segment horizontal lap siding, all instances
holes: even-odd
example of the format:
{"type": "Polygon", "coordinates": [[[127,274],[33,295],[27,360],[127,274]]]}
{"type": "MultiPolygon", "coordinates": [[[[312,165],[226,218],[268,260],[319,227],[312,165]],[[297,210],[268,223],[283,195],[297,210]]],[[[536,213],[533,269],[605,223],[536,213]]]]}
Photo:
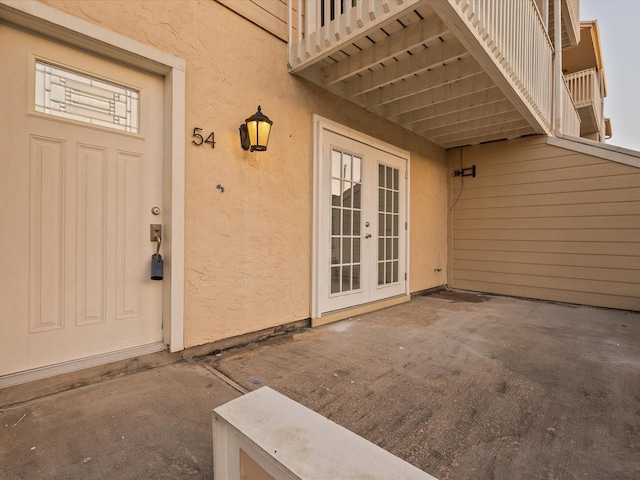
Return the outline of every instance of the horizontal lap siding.
{"type": "MultiPolygon", "coordinates": [[[[476,166],[477,177],[465,177],[461,194],[461,177],[450,178],[450,206],[454,205],[449,216],[449,284],[456,288],[574,303],[635,310],[640,310],[640,169],[626,165],[548,145],[545,136],[464,148],[462,152],[462,167],[476,166]]],[[[460,148],[447,153],[451,173],[461,167],[460,148]]]]}
{"type": "MultiPolygon", "coordinates": [[[[288,28],[287,24],[288,20],[288,7],[287,0],[217,0],[217,1],[278,37],[286,41],[288,36],[288,28]]],[[[294,15],[294,30],[297,29],[297,12],[294,15]]]]}

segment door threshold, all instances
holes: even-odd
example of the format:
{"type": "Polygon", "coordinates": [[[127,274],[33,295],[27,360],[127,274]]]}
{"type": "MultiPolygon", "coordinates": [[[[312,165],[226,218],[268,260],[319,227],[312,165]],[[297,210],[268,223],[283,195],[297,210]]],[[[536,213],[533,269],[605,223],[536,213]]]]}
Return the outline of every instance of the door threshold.
{"type": "Polygon", "coordinates": [[[101,365],[111,363],[165,350],[167,346],[162,342],[158,342],[149,344],[83,358],[65,362],[6,375],[0,377],[0,389],[50,377],[101,365]]]}
{"type": "Polygon", "coordinates": [[[393,297],[382,300],[353,307],[351,307],[323,314],[319,317],[311,319],[311,326],[315,327],[342,320],[351,317],[368,313],[410,301],[411,296],[407,294],[393,297]]]}

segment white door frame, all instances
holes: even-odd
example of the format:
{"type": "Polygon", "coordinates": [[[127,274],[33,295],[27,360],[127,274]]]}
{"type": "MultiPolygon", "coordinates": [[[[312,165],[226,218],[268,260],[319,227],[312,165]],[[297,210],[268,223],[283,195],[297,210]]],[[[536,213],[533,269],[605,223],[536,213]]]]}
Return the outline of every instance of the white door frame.
{"type": "Polygon", "coordinates": [[[166,253],[165,273],[163,283],[163,341],[172,352],[184,350],[184,192],[185,92],[185,60],[103,28],[33,0],[0,0],[0,20],[52,39],[70,43],[84,50],[160,75],[164,78],[164,162],[163,249],[166,253]]]}
{"type": "MultiPolygon", "coordinates": [[[[401,149],[346,126],[314,114],[312,118],[313,156],[313,223],[312,246],[311,309],[310,315],[313,325],[320,325],[327,322],[318,320],[322,315],[321,309],[319,277],[320,269],[325,267],[319,264],[319,251],[321,244],[324,240],[322,229],[318,227],[322,212],[322,206],[325,199],[322,194],[323,190],[323,158],[324,132],[329,131],[352,139],[406,160],[406,169],[408,178],[410,178],[410,155],[408,151],[401,149]]],[[[381,302],[386,306],[408,300],[410,291],[409,276],[409,229],[406,231],[406,268],[407,276],[404,297],[393,299],[388,302],[381,302]]],[[[409,180],[406,184],[406,214],[407,222],[410,217],[410,200],[409,180]]],[[[326,320],[331,321],[347,318],[343,315],[330,314],[331,319],[326,320]]],[[[357,310],[363,312],[375,309],[366,306],[357,310]]]]}

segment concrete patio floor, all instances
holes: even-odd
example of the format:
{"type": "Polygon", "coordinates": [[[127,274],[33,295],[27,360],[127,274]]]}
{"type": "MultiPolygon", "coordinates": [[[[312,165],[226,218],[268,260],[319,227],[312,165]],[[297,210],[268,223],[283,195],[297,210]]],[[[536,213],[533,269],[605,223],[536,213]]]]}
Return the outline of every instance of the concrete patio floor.
{"type": "Polygon", "coordinates": [[[640,479],[640,313],[572,306],[469,293],[444,291],[428,296],[416,296],[409,303],[313,329],[301,329],[262,341],[189,360],[165,353],[0,390],[0,479],[73,479],[212,478],[211,410],[247,391],[267,385],[441,479],[640,479]]]}

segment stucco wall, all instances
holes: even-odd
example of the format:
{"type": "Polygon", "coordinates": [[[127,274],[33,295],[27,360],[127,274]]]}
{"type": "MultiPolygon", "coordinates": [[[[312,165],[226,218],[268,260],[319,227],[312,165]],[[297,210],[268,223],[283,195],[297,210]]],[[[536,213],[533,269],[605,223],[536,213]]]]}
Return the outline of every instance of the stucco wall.
{"type": "Polygon", "coordinates": [[[316,113],[411,152],[411,291],[415,291],[444,284],[445,275],[433,271],[446,263],[446,178],[445,151],[287,72],[286,43],[222,5],[212,1],[139,1],[99,2],[43,0],[44,3],[187,60],[186,127],[190,136],[193,126],[203,128],[203,133],[215,131],[216,148],[193,146],[188,135],[186,149],[185,281],[185,346],[193,346],[310,317],[312,190],[311,114],[316,113]],[[246,153],[239,147],[238,126],[255,111],[259,103],[274,122],[268,152],[246,153]],[[224,184],[224,194],[215,188],[218,183],[224,184]]]}
{"type": "MultiPolygon", "coordinates": [[[[457,288],[582,304],[636,310],[640,310],[640,168],[547,144],[546,137],[541,136],[465,148],[462,152],[462,167],[476,166],[477,178],[465,177],[463,191],[461,177],[450,177],[450,205],[459,199],[449,214],[450,226],[449,284],[457,288]]],[[[461,162],[460,148],[448,152],[449,172],[459,169],[461,162]]]]}

